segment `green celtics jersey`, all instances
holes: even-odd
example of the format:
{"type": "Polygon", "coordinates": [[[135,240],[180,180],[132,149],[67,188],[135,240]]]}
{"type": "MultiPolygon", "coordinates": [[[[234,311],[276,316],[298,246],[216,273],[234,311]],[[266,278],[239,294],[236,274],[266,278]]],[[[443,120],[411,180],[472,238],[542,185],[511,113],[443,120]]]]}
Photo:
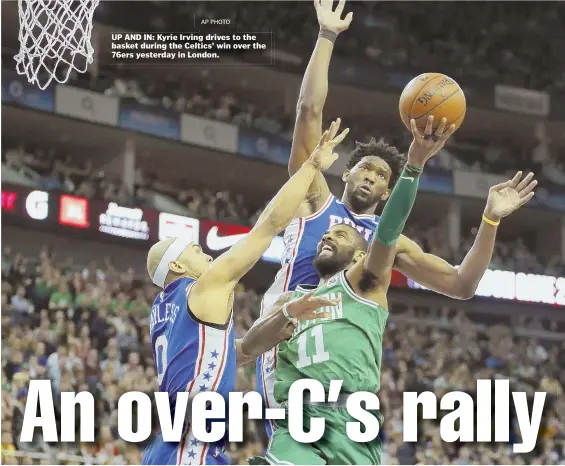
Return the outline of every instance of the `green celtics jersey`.
{"type": "MultiPolygon", "coordinates": [[[[276,366],[276,379],[274,387],[274,396],[279,403],[287,400],[288,391],[292,383],[303,378],[310,378],[321,382],[327,391],[332,380],[343,380],[342,391],[350,393],[359,391],[378,392],[380,380],[382,349],[382,339],[389,312],[383,307],[356,294],[346,280],[345,273],[341,272],[319,286],[314,295],[331,299],[342,298],[338,304],[318,311],[331,313],[330,317],[299,322],[291,339],[279,344],[276,366]]],[[[308,291],[299,287],[295,290],[296,297],[308,291]]]]}

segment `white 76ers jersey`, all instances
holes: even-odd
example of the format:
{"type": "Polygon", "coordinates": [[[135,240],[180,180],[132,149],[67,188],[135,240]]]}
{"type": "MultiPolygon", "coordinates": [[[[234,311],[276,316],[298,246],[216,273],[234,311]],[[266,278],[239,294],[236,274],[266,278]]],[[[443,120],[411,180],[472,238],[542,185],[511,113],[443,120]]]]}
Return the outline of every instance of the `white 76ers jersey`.
{"type": "MultiPolygon", "coordinates": [[[[347,224],[355,228],[370,242],[378,224],[379,217],[374,215],[357,215],[351,212],[343,203],[331,194],[320,210],[310,216],[294,219],[287,228],[284,235],[284,253],[281,261],[282,267],[276,276],[274,282],[264,296],[261,308],[261,314],[268,311],[282,293],[295,290],[298,285],[319,285],[319,276],[313,264],[317,251],[317,246],[325,232],[337,224],[347,224]]],[[[267,407],[277,407],[272,391],[275,379],[274,374],[276,359],[276,347],[257,359],[257,392],[262,393],[267,407]]],[[[270,437],[272,431],[271,422],[267,421],[267,433],[270,437]]]]}

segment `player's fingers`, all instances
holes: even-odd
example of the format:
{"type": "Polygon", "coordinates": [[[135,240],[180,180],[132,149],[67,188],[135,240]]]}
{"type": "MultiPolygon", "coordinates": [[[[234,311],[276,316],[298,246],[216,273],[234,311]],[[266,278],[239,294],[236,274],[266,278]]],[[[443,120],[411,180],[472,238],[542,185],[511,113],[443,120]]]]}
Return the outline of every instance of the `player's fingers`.
{"type": "Polygon", "coordinates": [[[419,141],[421,140],[421,135],[416,124],[416,123],[415,119],[411,119],[410,122],[411,131],[412,131],[414,137],[419,141]]]}
{"type": "Polygon", "coordinates": [[[327,142],[329,130],[325,130],[322,135],[320,140],[319,145],[320,146],[324,145],[327,142]]]}
{"type": "Polygon", "coordinates": [[[535,193],[536,192],[530,192],[530,193],[525,196],[525,197],[521,199],[518,205],[520,207],[527,203],[528,202],[534,197],[535,193]]]}
{"type": "Polygon", "coordinates": [[[534,176],[535,175],[531,172],[525,177],[524,177],[516,187],[515,189],[519,192],[525,188],[532,180],[534,176]]]}
{"type": "Polygon", "coordinates": [[[339,0],[339,2],[336,8],[335,12],[338,13],[340,17],[343,11],[345,4],[345,0],[339,0]]]}
{"type": "Polygon", "coordinates": [[[344,21],[347,25],[348,27],[351,23],[353,18],[353,12],[349,12],[344,19],[344,21]]]}
{"type": "Polygon", "coordinates": [[[321,312],[323,313],[315,312],[311,312],[300,315],[298,318],[300,320],[307,320],[322,319],[327,318],[331,316],[331,313],[327,312],[321,312]]]}
{"type": "Polygon", "coordinates": [[[321,0],[314,0],[314,5],[316,10],[318,10],[318,9],[321,5],[321,0]]]}
{"type": "Polygon", "coordinates": [[[450,125],[446,132],[441,136],[441,140],[444,144],[455,131],[456,130],[456,126],[453,124],[451,125],[450,125]]]}
{"type": "Polygon", "coordinates": [[[335,138],[335,136],[339,130],[341,123],[341,118],[337,118],[332,124],[331,140],[335,138]]]}
{"type": "Polygon", "coordinates": [[[335,121],[332,121],[327,131],[327,135],[326,142],[331,142],[332,138],[333,140],[335,121]]]}
{"type": "Polygon", "coordinates": [[[310,299],[315,294],[316,290],[312,290],[303,295],[301,299],[306,301],[310,299]]]}
{"type": "Polygon", "coordinates": [[[521,178],[523,173],[522,171],[518,171],[516,175],[510,180],[510,182],[509,186],[513,188],[515,188],[518,184],[521,178]]]}
{"type": "Polygon", "coordinates": [[[538,182],[537,180],[533,180],[524,188],[518,192],[521,198],[522,198],[531,193],[536,186],[537,186],[538,182]]]}
{"type": "Polygon", "coordinates": [[[512,180],[507,180],[507,181],[500,183],[496,185],[493,185],[490,189],[494,191],[500,191],[506,188],[507,187],[509,187],[512,182],[512,180]]]}
{"type": "Polygon", "coordinates": [[[324,307],[329,306],[335,306],[337,305],[339,301],[337,300],[332,300],[325,298],[313,298],[310,302],[311,305],[316,306],[316,308],[324,307]]]}
{"type": "Polygon", "coordinates": [[[334,147],[340,144],[347,135],[349,132],[349,128],[345,128],[337,137],[334,137],[332,142],[334,147]]]}
{"type": "Polygon", "coordinates": [[[446,117],[442,118],[438,127],[435,133],[435,136],[439,138],[443,136],[444,134],[445,129],[447,121],[446,117]]]}
{"type": "Polygon", "coordinates": [[[320,5],[332,9],[333,4],[333,0],[321,0],[320,5]]]}
{"type": "Polygon", "coordinates": [[[425,130],[424,132],[425,136],[430,136],[432,135],[433,127],[433,123],[434,119],[433,115],[429,115],[428,119],[427,120],[425,130]]]}

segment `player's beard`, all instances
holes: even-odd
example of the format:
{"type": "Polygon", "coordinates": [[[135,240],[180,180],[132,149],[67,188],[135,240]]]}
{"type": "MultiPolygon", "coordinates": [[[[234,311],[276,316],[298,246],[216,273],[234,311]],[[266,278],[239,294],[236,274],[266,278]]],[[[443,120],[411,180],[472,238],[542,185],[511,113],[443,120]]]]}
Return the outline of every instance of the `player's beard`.
{"type": "Polygon", "coordinates": [[[345,269],[350,262],[352,258],[346,257],[342,254],[336,253],[329,256],[321,255],[317,255],[313,262],[313,264],[321,278],[328,278],[332,276],[345,269]]]}
{"type": "Polygon", "coordinates": [[[354,190],[347,193],[347,199],[349,204],[354,212],[359,214],[367,212],[369,210],[374,210],[379,202],[380,198],[379,194],[373,193],[370,197],[360,193],[359,194],[354,190]]]}

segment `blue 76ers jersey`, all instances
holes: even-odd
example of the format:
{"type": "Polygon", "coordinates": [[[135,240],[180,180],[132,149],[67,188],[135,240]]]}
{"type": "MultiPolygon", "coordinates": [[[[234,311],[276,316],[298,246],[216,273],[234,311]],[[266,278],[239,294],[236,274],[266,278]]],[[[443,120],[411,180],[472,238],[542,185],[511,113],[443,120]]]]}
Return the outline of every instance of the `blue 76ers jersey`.
{"type": "MultiPolygon", "coordinates": [[[[171,283],[155,298],[150,317],[150,330],[153,355],[160,391],[169,393],[171,420],[175,419],[177,393],[188,392],[191,396],[203,391],[216,391],[224,397],[227,406],[229,392],[235,391],[236,358],[235,341],[232,316],[226,326],[213,326],[199,322],[193,315],[188,307],[188,296],[195,280],[188,278],[180,278],[171,283]]],[[[201,443],[193,436],[189,420],[183,425],[183,435],[180,443],[172,443],[164,442],[160,433],[144,451],[143,464],[178,464],[189,465],[218,464],[230,464],[224,452],[225,440],[215,443],[201,443]]]]}
{"type": "MultiPolygon", "coordinates": [[[[317,247],[326,231],[336,224],[347,224],[355,228],[370,242],[378,224],[379,217],[374,215],[357,215],[351,212],[343,203],[331,194],[320,210],[310,216],[294,219],[287,228],[284,235],[284,242],[285,248],[282,260],[282,268],[277,274],[274,282],[265,295],[261,307],[261,315],[270,309],[282,293],[295,290],[298,285],[318,285],[320,280],[317,271],[313,265],[317,252],[317,247]]],[[[276,358],[276,347],[257,358],[257,389],[264,397],[266,407],[278,407],[273,397],[274,373],[276,358]]],[[[272,435],[272,424],[267,420],[267,435],[272,435]]]]}

